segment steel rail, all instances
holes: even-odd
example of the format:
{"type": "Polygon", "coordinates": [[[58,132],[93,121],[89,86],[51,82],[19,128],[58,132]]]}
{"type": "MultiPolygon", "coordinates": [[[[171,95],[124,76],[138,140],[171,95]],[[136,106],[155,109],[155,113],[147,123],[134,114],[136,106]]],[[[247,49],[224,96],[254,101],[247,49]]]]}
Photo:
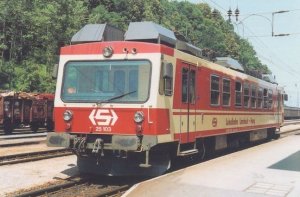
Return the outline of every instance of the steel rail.
{"type": "Polygon", "coordinates": [[[21,146],[30,145],[39,144],[45,142],[45,140],[42,140],[38,141],[30,141],[20,142],[4,144],[0,144],[0,147],[8,147],[21,146]]]}
{"type": "Polygon", "coordinates": [[[18,197],[38,196],[51,193],[65,189],[67,189],[76,185],[81,185],[88,181],[84,179],[79,178],[81,179],[77,180],[68,180],[68,182],[62,183],[39,189],[31,191],[16,195],[18,197]]]}
{"type": "Polygon", "coordinates": [[[114,196],[123,192],[127,190],[132,186],[130,185],[123,185],[119,186],[111,185],[106,185],[90,183],[90,179],[88,178],[79,178],[79,180],[67,180],[67,182],[62,183],[35,190],[15,195],[18,197],[36,196],[40,196],[44,195],[51,196],[51,195],[56,196],[65,195],[63,196],[70,195],[71,192],[73,196],[75,191],[85,190],[85,196],[96,197],[103,197],[114,196]]]}
{"type": "Polygon", "coordinates": [[[58,150],[51,150],[35,152],[24,153],[11,155],[3,156],[0,157],[0,166],[4,165],[21,163],[40,160],[52,158],[66,156],[74,154],[68,149],[60,149],[58,150]]]}
{"type": "Polygon", "coordinates": [[[132,186],[129,185],[122,185],[124,186],[119,186],[115,188],[109,189],[109,187],[107,191],[104,191],[94,196],[95,197],[103,197],[116,196],[114,195],[119,194],[127,190],[132,186]]]}

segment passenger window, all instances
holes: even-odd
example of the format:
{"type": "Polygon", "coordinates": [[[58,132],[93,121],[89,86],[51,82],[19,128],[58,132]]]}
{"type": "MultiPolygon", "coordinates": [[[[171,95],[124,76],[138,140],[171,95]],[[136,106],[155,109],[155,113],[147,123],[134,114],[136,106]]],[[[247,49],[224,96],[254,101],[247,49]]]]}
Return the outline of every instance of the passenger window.
{"type": "Polygon", "coordinates": [[[223,103],[223,106],[230,106],[230,91],[231,93],[230,89],[231,85],[230,84],[230,80],[228,79],[223,79],[223,95],[222,99],[223,103]]]}
{"type": "Polygon", "coordinates": [[[256,108],[256,104],[257,94],[257,90],[256,86],[252,85],[251,88],[251,108],[256,108]]]}
{"type": "Polygon", "coordinates": [[[268,108],[271,109],[272,109],[273,103],[273,91],[269,89],[268,92],[268,108]]]}
{"type": "Polygon", "coordinates": [[[268,108],[268,89],[264,89],[263,92],[263,108],[266,108],[264,109],[268,108]]]}
{"type": "Polygon", "coordinates": [[[242,105],[242,86],[241,82],[237,82],[239,81],[235,82],[235,106],[237,107],[241,107],[242,105]]]}
{"type": "Polygon", "coordinates": [[[244,106],[245,108],[249,108],[249,102],[250,98],[249,95],[250,97],[249,84],[245,83],[244,86],[244,106]]]}
{"type": "Polygon", "coordinates": [[[263,98],[263,89],[261,88],[260,87],[258,91],[257,102],[257,108],[262,108],[263,98]]]}
{"type": "Polygon", "coordinates": [[[213,76],[215,75],[211,76],[211,105],[219,105],[220,101],[219,102],[220,98],[220,93],[219,78],[218,76],[213,76]]]}

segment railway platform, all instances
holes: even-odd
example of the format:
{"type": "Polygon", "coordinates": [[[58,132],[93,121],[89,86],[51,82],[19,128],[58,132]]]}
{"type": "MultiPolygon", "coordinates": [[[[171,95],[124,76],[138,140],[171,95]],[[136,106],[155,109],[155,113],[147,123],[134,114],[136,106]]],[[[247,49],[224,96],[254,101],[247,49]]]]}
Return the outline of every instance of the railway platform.
{"type": "Polygon", "coordinates": [[[300,135],[292,135],[234,153],[205,162],[168,174],[140,183],[134,186],[123,195],[129,197],[139,197],[162,196],[166,197],[181,196],[190,197],[188,196],[221,197],[268,197],[275,196],[300,197],[300,135]]]}

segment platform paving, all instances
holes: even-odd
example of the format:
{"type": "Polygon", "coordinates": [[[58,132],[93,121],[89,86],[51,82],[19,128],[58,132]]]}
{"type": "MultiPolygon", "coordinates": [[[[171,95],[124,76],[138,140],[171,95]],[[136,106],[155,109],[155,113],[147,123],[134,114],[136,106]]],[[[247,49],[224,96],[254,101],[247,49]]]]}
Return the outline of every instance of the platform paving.
{"type": "Polygon", "coordinates": [[[8,195],[12,192],[16,192],[18,191],[35,187],[49,183],[49,184],[61,179],[65,179],[79,174],[76,164],[76,156],[74,155],[68,156],[55,158],[37,161],[18,164],[1,166],[0,169],[0,197],[9,196],[16,196],[14,195],[8,195]]]}
{"type": "Polygon", "coordinates": [[[134,186],[122,196],[133,197],[146,197],[159,196],[166,197],[181,196],[188,197],[192,196],[215,197],[266,197],[275,196],[300,197],[300,174],[298,166],[300,166],[300,135],[293,135],[277,140],[273,141],[231,154],[205,162],[159,177],[143,182],[134,186]],[[293,165],[289,164],[293,161],[293,165]]]}

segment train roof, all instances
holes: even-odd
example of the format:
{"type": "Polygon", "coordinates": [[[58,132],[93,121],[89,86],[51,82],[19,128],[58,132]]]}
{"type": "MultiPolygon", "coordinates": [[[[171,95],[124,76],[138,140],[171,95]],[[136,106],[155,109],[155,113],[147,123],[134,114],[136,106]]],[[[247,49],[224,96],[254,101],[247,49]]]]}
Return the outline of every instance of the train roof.
{"type": "Polygon", "coordinates": [[[159,43],[168,45],[169,46],[174,47],[176,44],[176,40],[177,40],[175,35],[174,32],[164,27],[152,22],[131,22],[129,25],[127,32],[125,34],[125,41],[147,41],[159,43]]]}
{"type": "Polygon", "coordinates": [[[217,57],[216,59],[216,63],[228,68],[230,68],[238,71],[243,72],[245,71],[242,65],[236,60],[229,57],[217,57]]]}
{"type": "Polygon", "coordinates": [[[82,28],[74,35],[73,36],[71,40],[71,43],[78,43],[95,42],[110,41],[114,41],[123,40],[124,36],[124,32],[121,30],[111,25],[104,23],[106,24],[88,24],[86,25],[82,28]]]}
{"type": "MultiPolygon", "coordinates": [[[[75,44],[82,43],[93,42],[116,41],[133,41],[153,43],[161,44],[166,45],[176,50],[176,49],[180,51],[202,59],[207,60],[207,57],[204,56],[202,49],[199,48],[190,43],[187,42],[187,39],[182,39],[172,31],[160,25],[150,21],[144,22],[131,22],[125,35],[123,31],[111,25],[107,24],[90,24],[86,25],[75,34],[72,38],[71,42],[75,44]]],[[[236,60],[230,57],[217,57],[215,62],[207,61],[207,63],[211,63],[214,65],[225,67],[238,72],[244,73],[245,71],[242,65],[236,60]]],[[[246,73],[245,76],[252,76],[253,78],[262,79],[262,80],[270,83],[277,84],[273,77],[266,75],[261,76],[250,74],[252,73],[246,73]]]]}

